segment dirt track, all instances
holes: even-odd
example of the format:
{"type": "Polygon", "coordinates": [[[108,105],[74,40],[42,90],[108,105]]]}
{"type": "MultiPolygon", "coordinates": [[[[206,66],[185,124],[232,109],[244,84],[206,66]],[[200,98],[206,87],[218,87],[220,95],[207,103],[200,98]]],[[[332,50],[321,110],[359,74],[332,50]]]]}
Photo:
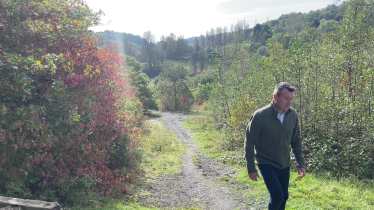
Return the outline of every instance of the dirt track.
{"type": "Polygon", "coordinates": [[[245,200],[242,195],[248,191],[228,182],[216,181],[221,177],[234,177],[238,174],[235,170],[223,165],[216,161],[205,157],[201,154],[199,149],[193,140],[190,131],[186,129],[182,126],[182,122],[186,117],[182,115],[170,113],[162,113],[158,120],[164,123],[168,129],[174,131],[182,140],[188,151],[182,158],[182,167],[183,171],[178,175],[171,177],[165,177],[154,180],[147,186],[152,195],[139,199],[151,206],[174,209],[180,207],[188,208],[195,207],[202,209],[226,210],[239,209],[255,209],[260,208],[249,207],[245,205],[245,200]],[[200,160],[200,164],[193,164],[193,158],[200,160]]]}

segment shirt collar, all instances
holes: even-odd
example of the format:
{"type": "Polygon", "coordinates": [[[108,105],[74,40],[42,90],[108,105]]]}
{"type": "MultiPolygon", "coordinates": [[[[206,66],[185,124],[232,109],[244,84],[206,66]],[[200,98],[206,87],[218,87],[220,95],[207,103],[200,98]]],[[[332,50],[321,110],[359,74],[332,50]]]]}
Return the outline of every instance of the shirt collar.
{"type": "MultiPolygon", "coordinates": [[[[278,117],[278,113],[279,114],[277,109],[275,107],[273,99],[271,102],[271,105],[269,106],[273,107],[274,111],[273,112],[275,117],[278,117]]],[[[284,115],[292,110],[291,109],[290,107],[288,110],[280,114],[280,115],[284,114],[284,115]]]]}

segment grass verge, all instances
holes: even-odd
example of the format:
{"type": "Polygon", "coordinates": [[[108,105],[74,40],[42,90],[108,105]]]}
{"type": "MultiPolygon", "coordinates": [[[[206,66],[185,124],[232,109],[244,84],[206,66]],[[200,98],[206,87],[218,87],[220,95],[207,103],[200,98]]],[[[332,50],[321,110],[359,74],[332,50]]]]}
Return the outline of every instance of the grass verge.
{"type": "Polygon", "coordinates": [[[179,138],[176,134],[168,130],[161,122],[154,120],[147,120],[147,130],[141,137],[140,142],[140,146],[143,151],[143,163],[140,165],[145,174],[145,176],[150,178],[167,175],[170,176],[175,174],[181,172],[181,155],[187,152],[185,147],[179,138]]]}
{"type": "MultiPolygon", "coordinates": [[[[372,181],[365,182],[351,179],[347,179],[337,180],[328,175],[308,173],[306,177],[299,179],[297,173],[292,170],[291,174],[289,191],[290,195],[287,204],[287,209],[374,209],[374,185],[372,181]]],[[[236,182],[241,186],[248,189],[247,200],[248,205],[250,206],[262,203],[267,203],[268,197],[268,193],[262,180],[257,182],[250,181],[248,177],[245,165],[243,161],[244,151],[225,151],[222,145],[223,133],[216,129],[213,119],[207,116],[194,116],[183,122],[184,126],[194,132],[194,139],[200,148],[203,154],[226,164],[234,166],[239,172],[238,176],[224,181],[236,182]]]]}

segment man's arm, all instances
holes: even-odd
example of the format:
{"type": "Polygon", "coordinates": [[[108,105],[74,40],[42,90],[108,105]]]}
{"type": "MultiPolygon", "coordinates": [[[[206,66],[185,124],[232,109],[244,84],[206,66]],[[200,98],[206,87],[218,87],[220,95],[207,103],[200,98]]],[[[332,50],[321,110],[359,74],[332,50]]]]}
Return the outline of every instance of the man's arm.
{"type": "Polygon", "coordinates": [[[256,112],[250,119],[250,121],[247,127],[246,133],[245,146],[245,156],[247,164],[247,168],[249,176],[252,180],[257,181],[257,178],[259,178],[259,176],[255,167],[254,148],[255,143],[258,141],[260,132],[260,123],[257,115],[257,118],[256,116],[256,112]]]}
{"type": "Polygon", "coordinates": [[[296,115],[296,120],[291,141],[291,147],[296,158],[296,160],[298,164],[298,169],[299,177],[301,178],[305,176],[305,161],[303,156],[302,141],[302,137],[301,137],[299,124],[297,116],[296,115]]]}

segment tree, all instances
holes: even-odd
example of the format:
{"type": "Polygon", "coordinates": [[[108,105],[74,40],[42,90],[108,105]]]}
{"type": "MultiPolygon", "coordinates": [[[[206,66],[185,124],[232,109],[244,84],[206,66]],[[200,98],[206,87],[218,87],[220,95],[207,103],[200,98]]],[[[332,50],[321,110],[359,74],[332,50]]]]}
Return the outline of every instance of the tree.
{"type": "Polygon", "coordinates": [[[200,57],[200,69],[203,70],[205,65],[206,59],[206,43],[207,41],[204,35],[200,35],[200,47],[201,45],[199,57],[200,57]]]}
{"type": "Polygon", "coordinates": [[[189,110],[191,106],[192,102],[192,96],[191,92],[188,87],[185,83],[184,80],[187,75],[187,71],[180,63],[176,63],[171,61],[166,61],[163,65],[163,70],[159,77],[161,81],[158,82],[157,87],[158,91],[157,92],[160,103],[159,103],[162,108],[166,110],[189,110]]]}
{"type": "Polygon", "coordinates": [[[310,24],[311,27],[318,28],[320,24],[320,21],[316,20],[318,19],[315,19],[311,20],[309,24],[310,24]]]}
{"type": "Polygon", "coordinates": [[[253,36],[253,41],[255,42],[259,42],[261,38],[261,34],[262,28],[260,24],[256,24],[253,30],[253,34],[252,38],[253,36]]]}
{"type": "Polygon", "coordinates": [[[303,29],[305,21],[305,16],[301,13],[292,13],[288,14],[287,18],[285,21],[285,25],[284,29],[286,33],[287,32],[291,34],[296,33],[294,32],[299,32],[303,29]]]}
{"type": "Polygon", "coordinates": [[[184,36],[178,36],[180,37],[176,38],[175,34],[171,33],[170,36],[165,37],[163,36],[161,37],[160,46],[161,51],[165,54],[167,59],[175,59],[180,57],[189,56],[190,50],[190,48],[188,44],[188,40],[183,37],[184,36]]]}
{"type": "Polygon", "coordinates": [[[199,59],[200,55],[200,47],[198,39],[195,37],[194,45],[193,47],[193,51],[190,55],[190,61],[189,61],[191,66],[192,66],[195,76],[197,73],[197,68],[200,58],[199,59]]]}
{"type": "Polygon", "coordinates": [[[140,71],[142,71],[141,65],[134,57],[126,56],[125,55],[127,69],[130,75],[131,80],[131,84],[134,88],[137,98],[142,102],[143,106],[143,110],[158,110],[158,107],[155,101],[154,94],[150,88],[149,87],[149,77],[140,71]]]}
{"type": "Polygon", "coordinates": [[[138,58],[136,50],[133,46],[132,43],[130,43],[129,39],[126,37],[123,38],[124,47],[124,51],[126,55],[133,57],[138,58]]]}
{"type": "Polygon", "coordinates": [[[261,34],[261,38],[260,39],[262,44],[264,45],[268,39],[272,37],[272,32],[271,28],[267,25],[266,25],[262,27],[260,34],[261,34]]]}
{"type": "Polygon", "coordinates": [[[157,75],[159,73],[155,72],[156,68],[156,57],[157,59],[155,41],[154,35],[150,32],[152,31],[145,31],[142,38],[141,52],[143,57],[148,65],[146,70],[144,71],[149,75],[147,76],[153,77],[157,75]]]}
{"type": "Polygon", "coordinates": [[[229,42],[228,29],[226,25],[223,29],[223,55],[226,55],[226,46],[229,42]]]}
{"type": "Polygon", "coordinates": [[[216,30],[216,35],[215,44],[217,47],[216,46],[216,51],[219,53],[221,53],[221,47],[223,44],[223,31],[222,27],[217,27],[216,30]]]}
{"type": "Polygon", "coordinates": [[[190,51],[189,52],[188,40],[186,39],[181,35],[182,36],[178,37],[177,44],[178,48],[177,49],[177,53],[176,57],[179,57],[188,56],[188,55],[190,51]]]}
{"type": "Polygon", "coordinates": [[[334,26],[338,23],[334,20],[322,20],[318,28],[317,29],[317,30],[320,36],[321,35],[326,34],[334,30],[334,26]]]}

